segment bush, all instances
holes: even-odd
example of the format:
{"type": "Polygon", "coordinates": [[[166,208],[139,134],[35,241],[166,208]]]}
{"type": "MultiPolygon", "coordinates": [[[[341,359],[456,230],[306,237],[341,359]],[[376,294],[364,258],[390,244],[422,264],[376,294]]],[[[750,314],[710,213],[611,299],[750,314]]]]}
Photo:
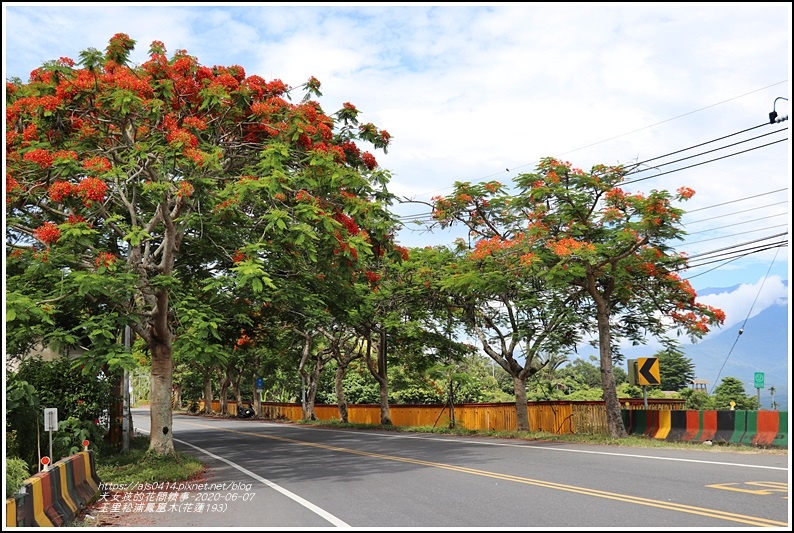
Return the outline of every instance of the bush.
{"type": "Polygon", "coordinates": [[[24,481],[30,477],[30,474],[28,464],[23,460],[17,457],[6,457],[6,478],[5,482],[6,486],[6,493],[7,497],[10,497],[18,491],[22,486],[24,481]]]}
{"type": "Polygon", "coordinates": [[[43,408],[58,408],[59,430],[53,433],[53,463],[66,456],[86,438],[96,444],[106,432],[101,421],[111,402],[111,381],[105,374],[84,371],[79,364],[64,357],[48,362],[38,357],[30,357],[22,360],[16,373],[8,373],[6,380],[6,438],[14,445],[8,449],[8,455],[20,458],[30,465],[37,465],[39,460],[39,444],[44,454],[48,454],[47,444],[48,434],[44,431],[43,408]]]}

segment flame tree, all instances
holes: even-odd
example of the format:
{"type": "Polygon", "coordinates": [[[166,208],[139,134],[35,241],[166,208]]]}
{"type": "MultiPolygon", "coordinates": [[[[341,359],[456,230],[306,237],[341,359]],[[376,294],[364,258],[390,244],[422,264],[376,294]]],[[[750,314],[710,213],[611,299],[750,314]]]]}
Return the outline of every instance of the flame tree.
{"type": "Polygon", "coordinates": [[[481,260],[506,251],[515,257],[509,276],[522,276],[528,287],[535,286],[538,294],[557,294],[561,296],[539,302],[550,312],[570,304],[561,298],[583,292],[591,300],[594,316],[582,317],[582,328],[589,331],[594,320],[599,352],[603,392],[609,433],[614,437],[625,436],[613,371],[613,361],[620,358],[619,340],[646,343],[648,334],[670,345],[675,343],[669,333],[686,334],[694,341],[706,334],[712,326],[723,324],[723,311],[696,302],[696,292],[676,273],[686,268],[687,257],[674,251],[671,243],[685,235],[679,224],[683,210],[672,205],[672,200],[685,201],[695,193],[689,188],[680,188],[674,196],[664,190],[630,194],[619,187],[627,172],[623,166],[595,165],[589,173],[553,158],[543,158],[534,173],[520,174],[515,179],[515,189],[509,192],[498,181],[481,184],[458,183],[452,196],[434,199],[434,216],[438,225],[465,224],[477,239],[468,257],[483,268],[497,268],[502,276],[507,275],[502,263],[481,260]]]}
{"type": "Polygon", "coordinates": [[[7,328],[18,331],[36,326],[46,342],[65,346],[83,343],[89,358],[123,361],[116,332],[128,324],[145,343],[151,357],[151,452],[173,454],[171,397],[175,314],[172,298],[201,286],[205,292],[246,288],[266,301],[282,281],[304,270],[332,270],[338,280],[364,270],[374,248],[391,254],[394,222],[386,207],[392,199],[386,188],[389,176],[359,144],[365,142],[385,151],[391,140],[388,132],[358,121],[359,110],[349,102],[329,116],[313,98],[321,96],[319,81],[313,78],[298,88],[306,93],[297,104],[290,101],[294,90],[281,81],[246,74],[242,66],[203,66],[183,49],[168,56],[163,42],[152,42],[146,62],[134,66],[129,59],[136,41],[121,33],[112,36],[104,53],[92,48],[81,52],[78,63],[65,57],[45,63],[31,73],[28,82],[7,81],[6,142],[6,224],[7,262],[17,265],[20,276],[7,280],[7,328]],[[21,280],[44,274],[52,282],[30,286],[21,280]],[[70,313],[71,330],[56,327],[61,313],[70,313]]]}

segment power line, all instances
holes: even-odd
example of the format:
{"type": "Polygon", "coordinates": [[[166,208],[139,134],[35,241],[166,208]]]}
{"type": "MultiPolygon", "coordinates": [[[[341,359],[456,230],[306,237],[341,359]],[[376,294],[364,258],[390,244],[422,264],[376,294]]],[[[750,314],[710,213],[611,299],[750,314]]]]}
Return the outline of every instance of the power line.
{"type": "Polygon", "coordinates": [[[711,272],[720,268],[734,261],[755,253],[775,248],[788,247],[788,241],[782,241],[782,243],[760,249],[735,256],[726,260],[717,260],[703,263],[694,268],[705,266],[706,264],[721,263],[715,267],[705,271],[682,279],[689,280],[711,272]]]}
{"type": "MultiPolygon", "coordinates": [[[[744,327],[745,327],[759,296],[765,282],[768,277],[777,256],[777,251],[770,264],[769,268],[759,288],[755,298],[742,325],[738,331],[736,339],[725,359],[715,380],[715,384],[722,372],[722,371],[738,341],[739,337],[743,334],[744,327]]],[[[713,384],[711,392],[713,393],[714,386],[713,384]]]]}
{"type": "Polygon", "coordinates": [[[749,199],[755,198],[788,190],[788,188],[782,188],[768,192],[746,197],[709,206],[691,210],[687,211],[687,214],[695,212],[713,208],[731,204],[749,199]]]}
{"type": "Polygon", "coordinates": [[[767,219],[781,216],[788,215],[788,213],[780,213],[773,215],[768,215],[768,216],[740,222],[723,226],[716,227],[694,232],[687,233],[688,236],[704,233],[706,233],[718,230],[759,221],[767,219]]]}
{"type": "MultiPolygon", "coordinates": [[[[774,206],[788,203],[786,200],[781,202],[777,202],[772,204],[768,204],[749,209],[738,211],[736,211],[729,213],[695,221],[686,222],[684,225],[686,226],[694,224],[712,220],[743,213],[749,212],[774,206]]],[[[687,211],[685,215],[690,213],[692,211],[687,211]]],[[[709,209],[708,208],[700,208],[703,209],[709,209]]]]}
{"type": "MultiPolygon", "coordinates": [[[[718,141],[726,139],[739,134],[754,130],[755,129],[769,125],[767,122],[759,125],[749,128],[705,142],[659,156],[636,163],[635,165],[642,165],[651,161],[652,161],[680,153],[718,141]]],[[[627,172],[627,175],[648,170],[646,169],[627,172]]],[[[769,133],[753,138],[753,139],[772,134],[783,130],[777,130],[777,131],[769,133]]],[[[783,128],[784,130],[788,128],[783,128]]]]}
{"type": "Polygon", "coordinates": [[[709,252],[705,252],[698,254],[693,255],[688,258],[689,259],[699,258],[705,256],[718,252],[735,249],[738,246],[742,246],[755,243],[774,238],[782,236],[787,235],[787,232],[783,232],[777,234],[759,239],[754,240],[727,247],[717,249],[709,252]]]}
{"type": "MultiPolygon", "coordinates": [[[[651,168],[628,171],[626,176],[648,171],[652,169],[658,169],[661,167],[695,158],[699,156],[715,152],[755,140],[787,130],[787,128],[783,128],[783,129],[753,137],[719,147],[714,149],[698,153],[687,157],[681,158],[657,165],[652,166],[651,168]]],[[[678,153],[690,150],[691,148],[687,148],[674,153],[678,153]]],[[[711,143],[715,141],[710,141],[697,146],[700,146],[711,143]]],[[[642,163],[637,163],[636,165],[644,164],[642,163]]],[[[627,183],[634,183],[633,182],[625,182],[627,183]]]]}
{"type": "MultiPolygon", "coordinates": [[[[746,93],[724,100],[715,103],[680,115],[609,138],[577,148],[558,154],[554,157],[560,157],[565,155],[601,144],[654,127],[712,108],[776,86],[787,82],[789,80],[786,79],[746,93]]],[[[476,181],[485,180],[505,173],[505,171],[501,171],[474,179],[476,181]]],[[[425,193],[423,195],[428,195],[450,189],[452,185],[425,193]]],[[[514,170],[536,164],[534,162],[510,167],[514,170]]],[[[769,124],[767,123],[742,131],[746,131],[769,124]]]]}
{"type": "Polygon", "coordinates": [[[783,227],[788,227],[784,224],[754,230],[750,230],[745,232],[737,233],[732,234],[708,239],[704,239],[697,241],[692,241],[680,244],[679,247],[705,242],[716,240],[725,239],[725,238],[734,237],[738,235],[743,235],[760,231],[763,231],[767,229],[771,229],[783,227]]]}
{"type": "Polygon", "coordinates": [[[779,140],[730,154],[695,164],[664,172],[655,175],[626,182],[623,182],[621,185],[631,184],[669,174],[683,170],[696,167],[705,164],[735,156],[779,143],[788,140],[788,138],[784,138],[779,140]]]}

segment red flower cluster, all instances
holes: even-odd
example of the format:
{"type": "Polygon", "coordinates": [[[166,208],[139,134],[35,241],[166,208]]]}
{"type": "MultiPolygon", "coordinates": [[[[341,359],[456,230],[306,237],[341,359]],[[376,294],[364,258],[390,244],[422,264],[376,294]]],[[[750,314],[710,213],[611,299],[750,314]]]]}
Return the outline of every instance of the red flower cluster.
{"type": "Polygon", "coordinates": [[[348,234],[355,235],[359,234],[359,227],[351,217],[343,213],[337,213],[334,215],[334,219],[341,223],[347,230],[348,234]]]}
{"type": "Polygon", "coordinates": [[[34,231],[34,237],[45,244],[49,245],[57,242],[61,234],[60,230],[57,225],[51,222],[46,222],[35,230],[34,231]]]}
{"type": "Polygon", "coordinates": [[[253,342],[252,340],[247,334],[243,333],[238,339],[236,343],[236,347],[240,347],[243,348],[251,345],[253,342]]]}
{"type": "Polygon", "coordinates": [[[31,124],[25,128],[23,132],[23,140],[28,141],[37,140],[37,128],[36,124],[31,124]]]}
{"type": "Polygon", "coordinates": [[[95,264],[97,268],[103,267],[108,268],[115,264],[117,258],[112,253],[106,252],[100,252],[95,259],[95,264]]]}
{"type": "Polygon", "coordinates": [[[194,187],[188,182],[184,181],[179,184],[179,189],[176,194],[177,197],[182,198],[184,197],[188,198],[192,195],[194,191],[194,187]]]}
{"type": "Polygon", "coordinates": [[[107,184],[98,178],[89,177],[82,180],[76,188],[77,192],[83,200],[84,206],[89,206],[94,202],[103,202],[108,189],[107,184]]]}
{"type": "Polygon", "coordinates": [[[60,150],[53,153],[53,158],[56,160],[60,159],[71,160],[77,160],[77,152],[70,150],[60,150]]]}
{"type": "Polygon", "coordinates": [[[365,165],[370,171],[377,167],[377,162],[375,158],[372,154],[368,152],[364,152],[361,156],[361,158],[365,165]]]}
{"type": "Polygon", "coordinates": [[[94,156],[83,161],[82,166],[86,171],[98,173],[106,172],[111,170],[112,166],[110,162],[106,158],[98,156],[94,156]]]}
{"type": "Polygon", "coordinates": [[[245,255],[242,251],[238,250],[236,251],[235,251],[232,257],[233,262],[236,264],[246,259],[245,255]]]}
{"type": "Polygon", "coordinates": [[[6,186],[7,202],[11,200],[11,195],[17,192],[21,192],[22,188],[18,181],[14,178],[8,175],[6,177],[6,186]]]}
{"type": "Polygon", "coordinates": [[[50,167],[52,165],[54,158],[52,154],[46,150],[38,148],[26,153],[24,156],[24,160],[33,162],[38,164],[41,168],[45,169],[50,167]]]}
{"type": "Polygon", "coordinates": [[[62,203],[65,198],[76,192],[76,188],[74,185],[64,181],[58,181],[51,185],[48,190],[48,194],[51,200],[57,203],[62,203]]]}

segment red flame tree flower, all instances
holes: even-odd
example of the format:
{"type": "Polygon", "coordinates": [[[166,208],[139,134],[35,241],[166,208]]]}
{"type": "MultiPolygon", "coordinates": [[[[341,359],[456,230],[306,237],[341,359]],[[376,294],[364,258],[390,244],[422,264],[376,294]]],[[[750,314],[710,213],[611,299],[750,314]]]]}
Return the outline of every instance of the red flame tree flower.
{"type": "MultiPolygon", "coordinates": [[[[7,251],[27,250],[28,269],[57,268],[59,282],[30,293],[19,274],[7,277],[10,308],[23,302],[51,300],[64,307],[68,297],[90,299],[116,311],[82,318],[94,322],[86,331],[116,331],[128,323],[150,351],[152,362],[152,450],[163,455],[173,453],[170,404],[175,326],[171,295],[228,276],[240,287],[261,295],[300,270],[329,271],[341,246],[355,252],[334,276],[353,279],[370,269],[373,246],[399,258],[392,237],[396,223],[385,207],[392,197],[385,188],[390,176],[359,143],[386,151],[392,136],[370,124],[359,125],[360,112],[347,102],[338,113],[328,115],[314,98],[319,97],[320,82],[315,78],[298,87],[248,74],[241,65],[207,67],[182,49],[168,57],[164,43],[152,42],[147,60],[137,67],[128,61],[136,41],[121,32],[112,37],[104,53],[92,48],[81,53],[77,63],[67,57],[45,63],[31,73],[27,82],[12,80],[6,83],[6,189],[7,251]],[[105,323],[97,328],[96,322],[122,316],[130,322],[105,323]],[[296,91],[306,92],[295,104],[290,99],[296,91]],[[355,228],[347,220],[355,215],[355,228]]],[[[91,339],[91,352],[112,353],[117,339],[101,336],[91,339]]],[[[23,331],[19,320],[9,320],[7,327],[23,331]]]]}

